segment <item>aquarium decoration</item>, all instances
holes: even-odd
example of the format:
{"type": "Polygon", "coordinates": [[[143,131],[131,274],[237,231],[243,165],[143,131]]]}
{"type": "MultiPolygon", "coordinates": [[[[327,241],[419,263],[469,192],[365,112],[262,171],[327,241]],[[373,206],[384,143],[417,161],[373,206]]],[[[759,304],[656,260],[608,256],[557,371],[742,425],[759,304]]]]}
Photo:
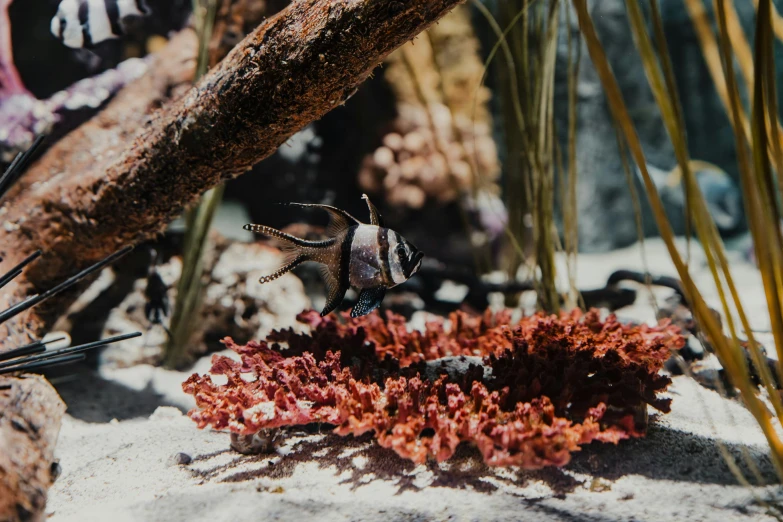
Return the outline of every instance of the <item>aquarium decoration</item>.
{"type": "Polygon", "coordinates": [[[194,395],[198,407],[188,413],[200,428],[210,427],[248,436],[266,429],[315,423],[331,424],[339,435],[373,433],[381,446],[394,450],[400,456],[420,464],[429,458],[442,461],[452,456],[460,442],[476,444],[486,463],[495,466],[520,466],[530,469],[569,463],[571,453],[592,441],[613,442],[646,434],[646,405],[668,413],[670,399],[661,397],[671,380],[658,372],[671,353],[685,345],[678,328],[665,321],[656,326],[621,324],[613,315],[602,321],[597,311],[533,315],[512,323],[509,311],[472,316],[458,311],[449,315],[450,328],[440,319],[429,322],[423,331],[409,330],[403,317],[388,312],[384,318],[376,312],[360,318],[326,316],[311,311],[299,315],[299,321],[311,327],[310,334],[298,334],[291,330],[273,332],[266,340],[241,346],[228,339],[223,342],[242,359],[214,355],[211,374],[228,377],[227,384],[216,384],[210,375],[193,375],[182,385],[185,392],[194,395]]]}

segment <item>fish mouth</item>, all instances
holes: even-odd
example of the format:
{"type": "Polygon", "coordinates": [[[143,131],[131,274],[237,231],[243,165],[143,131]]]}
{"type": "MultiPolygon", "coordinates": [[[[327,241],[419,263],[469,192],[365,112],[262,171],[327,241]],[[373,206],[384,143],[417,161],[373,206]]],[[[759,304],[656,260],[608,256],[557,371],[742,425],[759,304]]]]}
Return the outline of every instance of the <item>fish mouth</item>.
{"type": "Polygon", "coordinates": [[[403,271],[406,278],[407,279],[417,272],[420,267],[424,252],[418,251],[412,255],[406,264],[403,268],[403,271]]]}

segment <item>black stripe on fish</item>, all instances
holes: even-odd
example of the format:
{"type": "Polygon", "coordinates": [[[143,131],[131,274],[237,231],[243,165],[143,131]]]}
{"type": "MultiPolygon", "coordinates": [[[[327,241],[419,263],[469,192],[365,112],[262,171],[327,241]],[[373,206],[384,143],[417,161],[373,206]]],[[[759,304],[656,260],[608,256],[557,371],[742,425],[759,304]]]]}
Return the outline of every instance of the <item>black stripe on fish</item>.
{"type": "Polygon", "coordinates": [[[391,231],[394,233],[395,241],[398,246],[398,247],[403,244],[403,239],[400,235],[400,234],[395,231],[391,231]]]}
{"type": "Polygon", "coordinates": [[[352,245],[356,231],[359,226],[353,226],[348,228],[345,239],[341,247],[339,274],[340,285],[347,288],[349,285],[350,269],[352,250],[352,245]]]}
{"type": "Polygon", "coordinates": [[[358,226],[352,226],[347,229],[342,243],[340,246],[340,252],[339,263],[336,274],[332,271],[332,267],[325,266],[323,273],[327,289],[327,300],[324,308],[321,313],[322,317],[333,311],[342,301],[346,292],[350,287],[350,273],[351,251],[354,236],[358,226]]]}
{"type": "Polygon", "coordinates": [[[63,39],[63,34],[65,29],[66,21],[65,17],[61,16],[58,16],[59,26],[58,24],[57,30],[57,34],[55,35],[58,39],[62,41],[63,39]]]}
{"type": "Polygon", "coordinates": [[[388,229],[380,227],[378,227],[377,241],[379,249],[379,262],[383,281],[387,284],[393,283],[393,281],[389,259],[389,250],[388,229]]]}
{"type": "Polygon", "coordinates": [[[92,38],[90,33],[89,22],[89,2],[84,1],[79,4],[78,11],[78,17],[79,21],[82,31],[83,42],[82,43],[82,47],[90,47],[92,44],[92,38]]]}
{"type": "Polygon", "coordinates": [[[110,24],[111,32],[116,36],[122,35],[124,32],[120,24],[120,12],[117,0],[104,0],[104,4],[106,13],[110,24]]]}
{"type": "Polygon", "coordinates": [[[150,10],[149,8],[144,1],[145,0],[135,0],[135,4],[137,8],[142,14],[146,15],[150,14],[150,10]]]}

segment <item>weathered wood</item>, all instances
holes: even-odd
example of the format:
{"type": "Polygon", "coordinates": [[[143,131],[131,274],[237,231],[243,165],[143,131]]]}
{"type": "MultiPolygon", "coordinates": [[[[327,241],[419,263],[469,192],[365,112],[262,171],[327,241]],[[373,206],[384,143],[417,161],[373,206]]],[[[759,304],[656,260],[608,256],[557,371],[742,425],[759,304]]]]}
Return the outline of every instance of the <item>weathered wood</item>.
{"type": "MultiPolygon", "coordinates": [[[[9,266],[37,247],[43,249],[46,255],[15,284],[15,297],[53,283],[124,245],[153,237],[199,195],[222,181],[241,174],[272,153],[294,133],[344,102],[389,53],[418,34],[462,0],[421,0],[413,3],[394,0],[299,0],[271,18],[249,35],[213,70],[183,96],[153,112],[155,94],[165,94],[177,72],[187,70],[192,55],[179,55],[173,44],[148,75],[125,88],[108,109],[54,146],[27,174],[21,190],[1,209],[4,227],[0,227],[0,255],[9,266]],[[154,78],[155,71],[164,71],[164,78],[154,78]]],[[[41,323],[28,318],[24,330],[39,331],[41,323]]]]}
{"type": "Polygon", "coordinates": [[[56,391],[42,376],[26,375],[21,378],[0,378],[0,521],[34,521],[43,519],[48,490],[54,479],[52,471],[55,447],[65,406],[56,391]]]}

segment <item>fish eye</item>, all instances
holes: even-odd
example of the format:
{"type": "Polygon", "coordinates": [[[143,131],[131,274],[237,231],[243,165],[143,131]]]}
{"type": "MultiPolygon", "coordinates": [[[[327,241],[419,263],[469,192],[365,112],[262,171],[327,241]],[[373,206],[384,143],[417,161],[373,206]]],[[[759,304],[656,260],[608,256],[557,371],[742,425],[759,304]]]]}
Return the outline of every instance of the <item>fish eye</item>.
{"type": "Polygon", "coordinates": [[[396,252],[399,257],[402,258],[406,255],[406,250],[404,246],[402,245],[398,245],[396,252]]]}

